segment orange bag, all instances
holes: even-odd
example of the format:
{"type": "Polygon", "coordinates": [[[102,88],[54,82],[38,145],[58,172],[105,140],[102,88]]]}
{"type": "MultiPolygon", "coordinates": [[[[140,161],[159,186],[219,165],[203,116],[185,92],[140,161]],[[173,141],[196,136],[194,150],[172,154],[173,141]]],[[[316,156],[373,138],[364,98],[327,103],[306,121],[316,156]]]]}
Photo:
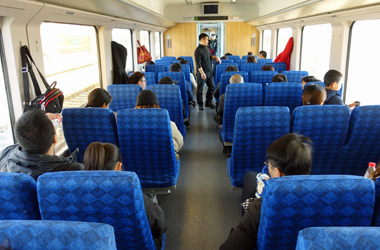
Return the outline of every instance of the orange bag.
{"type": "Polygon", "coordinates": [[[141,45],[139,41],[140,40],[137,40],[139,47],[137,49],[138,60],[138,64],[145,63],[143,62],[151,61],[152,59],[151,55],[150,54],[144,45],[142,47],[141,45]]]}

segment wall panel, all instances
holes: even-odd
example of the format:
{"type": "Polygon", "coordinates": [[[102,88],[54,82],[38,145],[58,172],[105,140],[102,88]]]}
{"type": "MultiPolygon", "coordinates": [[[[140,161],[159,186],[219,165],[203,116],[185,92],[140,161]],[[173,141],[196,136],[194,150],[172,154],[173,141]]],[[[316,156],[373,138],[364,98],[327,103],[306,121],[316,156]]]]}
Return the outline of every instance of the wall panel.
{"type": "Polygon", "coordinates": [[[197,38],[197,27],[196,23],[180,23],[175,26],[170,28],[163,34],[164,46],[164,56],[176,56],[174,57],[183,56],[194,56],[194,51],[198,45],[197,38]],[[167,37],[170,36],[171,42],[171,48],[167,48],[167,37]]]}
{"type": "Polygon", "coordinates": [[[252,51],[256,55],[258,54],[259,50],[260,33],[255,27],[248,24],[244,22],[226,22],[225,26],[226,42],[225,52],[228,52],[234,55],[247,55],[248,51],[252,51]],[[252,34],[256,34],[256,41],[255,46],[251,46],[251,42],[252,34]]]}

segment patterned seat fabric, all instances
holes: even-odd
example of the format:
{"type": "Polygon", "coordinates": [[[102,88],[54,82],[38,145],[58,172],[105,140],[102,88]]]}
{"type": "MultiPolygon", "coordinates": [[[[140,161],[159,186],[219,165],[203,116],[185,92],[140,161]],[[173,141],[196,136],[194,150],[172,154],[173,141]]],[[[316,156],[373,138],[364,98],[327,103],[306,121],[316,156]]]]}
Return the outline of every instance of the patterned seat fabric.
{"type": "Polygon", "coordinates": [[[136,105],[137,96],[140,92],[142,90],[140,86],[136,84],[119,84],[117,85],[109,85],[107,86],[107,90],[110,94],[112,96],[112,100],[110,104],[110,109],[116,112],[119,110],[124,109],[134,108],[136,105]]]}
{"type": "Polygon", "coordinates": [[[137,176],[134,172],[120,171],[67,171],[63,172],[48,173],[40,176],[37,182],[37,188],[38,198],[42,219],[48,220],[84,221],[91,222],[100,222],[112,225],[115,231],[117,249],[155,249],[153,238],[145,210],[141,187],[137,176]]]}
{"type": "Polygon", "coordinates": [[[172,61],[176,60],[176,57],[172,56],[165,56],[160,58],[162,59],[160,60],[165,60],[172,61]]]}
{"type": "Polygon", "coordinates": [[[250,82],[263,83],[261,84],[271,83],[272,81],[273,76],[274,76],[279,73],[276,71],[253,71],[251,72],[250,73],[250,82]]]}
{"type": "Polygon", "coordinates": [[[222,137],[224,142],[231,142],[232,144],[234,129],[236,111],[241,107],[258,106],[262,106],[262,88],[260,84],[254,83],[235,83],[227,86],[227,90],[225,96],[223,118],[223,128],[221,132],[222,137]]]}
{"type": "Polygon", "coordinates": [[[318,226],[370,226],[374,202],[374,185],[372,181],[363,177],[358,176],[338,175],[299,175],[297,176],[287,176],[279,178],[272,178],[267,181],[262,201],[260,223],[258,232],[257,245],[259,249],[295,249],[296,245],[298,232],[304,228],[318,226]]]}
{"type": "Polygon", "coordinates": [[[380,226],[380,179],[377,179],[375,183],[375,193],[376,195],[375,200],[375,204],[373,217],[372,222],[372,226],[380,226]]]}
{"type": "Polygon", "coordinates": [[[15,219],[20,220],[33,220],[40,219],[40,215],[38,207],[37,197],[36,190],[36,183],[34,179],[30,176],[26,174],[20,173],[2,172],[0,175],[0,220],[11,220],[15,219]]]}
{"type": "Polygon", "coordinates": [[[175,186],[179,175],[179,160],[176,160],[168,111],[164,109],[138,109],[134,110],[123,110],[119,112],[117,121],[121,155],[122,155],[123,169],[136,172],[141,182],[142,187],[147,188],[155,188],[175,186]]]}
{"type": "Polygon", "coordinates": [[[302,105],[302,83],[294,83],[278,82],[276,83],[271,83],[266,86],[264,104],[266,106],[287,106],[291,112],[297,107],[302,105]]]}
{"type": "Polygon", "coordinates": [[[263,64],[269,64],[273,63],[273,60],[271,59],[257,59],[257,62],[263,64]]]}
{"type": "Polygon", "coordinates": [[[266,160],[266,151],[269,145],[275,140],[288,133],[289,133],[290,114],[288,107],[245,107],[239,109],[236,114],[235,124],[233,138],[233,144],[231,157],[227,161],[227,167],[232,186],[242,187],[245,173],[252,170],[255,171],[260,172],[266,160]]]}
{"type": "Polygon", "coordinates": [[[347,106],[331,105],[313,105],[311,106],[302,106],[295,108],[292,114],[291,123],[291,131],[297,133],[308,136],[313,141],[313,161],[311,173],[314,174],[354,174],[356,166],[352,165],[346,165],[342,163],[343,148],[348,129],[349,119],[350,114],[347,106]]]}
{"type": "Polygon", "coordinates": [[[192,87],[190,75],[191,74],[190,71],[190,66],[186,64],[181,64],[181,72],[183,72],[185,76],[185,81],[186,79],[187,83],[188,81],[191,88],[191,92],[192,91],[192,87]]]}
{"type": "Polygon", "coordinates": [[[145,76],[145,78],[147,81],[147,83],[145,84],[150,85],[158,84],[156,73],[152,72],[144,72],[145,76]]]}
{"type": "Polygon", "coordinates": [[[146,65],[145,68],[145,72],[154,72],[156,74],[156,78],[158,82],[160,78],[158,76],[159,72],[168,72],[169,70],[169,68],[170,64],[166,65],[167,64],[163,65],[160,65],[157,64],[153,65],[146,65]]]}
{"type": "Polygon", "coordinates": [[[288,83],[289,82],[297,82],[301,83],[301,79],[304,77],[309,75],[309,72],[307,71],[284,71],[281,73],[287,76],[288,83]]]}
{"type": "Polygon", "coordinates": [[[182,58],[188,61],[190,68],[191,72],[195,73],[194,72],[194,61],[192,56],[180,56],[180,58],[182,58]]]}
{"type": "Polygon", "coordinates": [[[380,227],[312,227],[304,229],[299,232],[296,250],[302,250],[317,249],[321,250],[342,249],[348,250],[367,249],[380,249],[380,227]]]}
{"type": "Polygon", "coordinates": [[[380,162],[380,141],[379,137],[380,133],[380,105],[370,105],[368,106],[361,106],[357,107],[352,111],[349,123],[349,127],[346,142],[344,153],[344,165],[351,167],[351,174],[363,175],[368,166],[368,162],[380,162]]]}
{"type": "Polygon", "coordinates": [[[160,65],[167,66],[169,68],[172,63],[172,61],[170,60],[156,60],[155,63],[156,65],[160,65]]]}
{"type": "Polygon", "coordinates": [[[261,67],[262,68],[264,64],[256,63],[241,63],[240,68],[239,66],[239,70],[247,72],[249,72],[249,73],[253,71],[261,71],[261,67]]]}
{"type": "Polygon", "coordinates": [[[214,77],[214,82],[216,86],[220,81],[221,79],[221,75],[224,71],[225,73],[226,68],[231,65],[234,66],[238,67],[238,64],[236,63],[227,62],[229,63],[224,63],[218,64],[216,65],[216,69],[214,71],[215,76],[214,77]]]}
{"type": "MultiPolygon", "coordinates": [[[[242,55],[242,60],[245,60],[246,61],[249,55],[244,55],[243,57],[242,55]]],[[[255,59],[259,58],[255,55],[253,56],[257,58],[255,59]]]]}
{"type": "Polygon", "coordinates": [[[175,122],[177,127],[181,133],[184,139],[186,135],[186,128],[184,124],[183,118],[182,103],[179,86],[167,85],[160,84],[160,85],[147,86],[147,88],[153,91],[157,95],[159,102],[160,107],[164,109],[168,110],[171,121],[175,122]]]}
{"type": "MultiPolygon", "coordinates": [[[[286,71],[286,63],[282,62],[279,62],[275,63],[268,63],[273,66],[275,71],[281,72],[286,71]]],[[[290,81],[288,80],[288,82],[292,82],[290,81]]]]}
{"type": "Polygon", "coordinates": [[[179,82],[175,84],[178,85],[180,87],[181,97],[183,101],[183,103],[185,107],[185,112],[186,114],[184,118],[188,118],[190,114],[188,100],[187,90],[184,73],[182,72],[160,72],[158,75],[158,79],[160,79],[167,76],[171,78],[172,78],[173,81],[177,81],[179,82]]]}
{"type": "Polygon", "coordinates": [[[234,63],[234,61],[229,59],[221,59],[221,63],[234,63]]]}
{"type": "Polygon", "coordinates": [[[240,60],[240,56],[236,55],[231,55],[233,56],[227,56],[228,59],[233,61],[236,62],[239,60],[240,60]]]}
{"type": "Polygon", "coordinates": [[[238,71],[240,72],[223,72],[221,75],[220,88],[220,92],[219,96],[220,96],[225,93],[227,85],[229,85],[229,81],[232,75],[238,74],[242,76],[243,76],[244,82],[249,82],[249,76],[248,72],[238,71]]]}
{"type": "Polygon", "coordinates": [[[106,224],[100,223],[73,221],[52,221],[30,220],[2,220],[0,223],[0,243],[8,242],[11,249],[21,249],[25,250],[40,249],[47,249],[64,250],[68,249],[83,250],[87,249],[116,250],[114,230],[112,226],[106,224]]]}
{"type": "Polygon", "coordinates": [[[109,109],[99,108],[67,108],[62,111],[63,118],[62,122],[65,139],[70,152],[74,152],[79,147],[79,151],[77,158],[78,162],[83,162],[84,153],[87,148],[87,146],[93,142],[111,143],[118,146],[119,144],[118,140],[115,116],[113,112],[109,109]]]}

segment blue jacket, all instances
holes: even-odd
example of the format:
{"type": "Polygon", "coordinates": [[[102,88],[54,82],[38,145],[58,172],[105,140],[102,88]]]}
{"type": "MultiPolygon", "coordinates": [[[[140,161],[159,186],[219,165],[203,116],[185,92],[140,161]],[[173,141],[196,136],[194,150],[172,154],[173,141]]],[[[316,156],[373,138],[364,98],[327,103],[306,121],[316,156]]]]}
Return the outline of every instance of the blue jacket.
{"type": "Polygon", "coordinates": [[[338,91],[327,89],[326,90],[326,99],[324,103],[324,105],[345,105],[343,101],[339,95],[338,94],[337,95],[338,91]]]}

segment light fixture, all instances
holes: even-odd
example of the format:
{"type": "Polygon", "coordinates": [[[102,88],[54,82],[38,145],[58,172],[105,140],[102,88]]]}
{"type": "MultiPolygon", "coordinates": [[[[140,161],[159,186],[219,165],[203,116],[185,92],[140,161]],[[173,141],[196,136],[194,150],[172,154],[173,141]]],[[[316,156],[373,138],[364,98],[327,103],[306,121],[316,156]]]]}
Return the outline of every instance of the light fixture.
{"type": "Polygon", "coordinates": [[[231,0],[231,3],[236,3],[238,1],[236,0],[231,0]]]}

